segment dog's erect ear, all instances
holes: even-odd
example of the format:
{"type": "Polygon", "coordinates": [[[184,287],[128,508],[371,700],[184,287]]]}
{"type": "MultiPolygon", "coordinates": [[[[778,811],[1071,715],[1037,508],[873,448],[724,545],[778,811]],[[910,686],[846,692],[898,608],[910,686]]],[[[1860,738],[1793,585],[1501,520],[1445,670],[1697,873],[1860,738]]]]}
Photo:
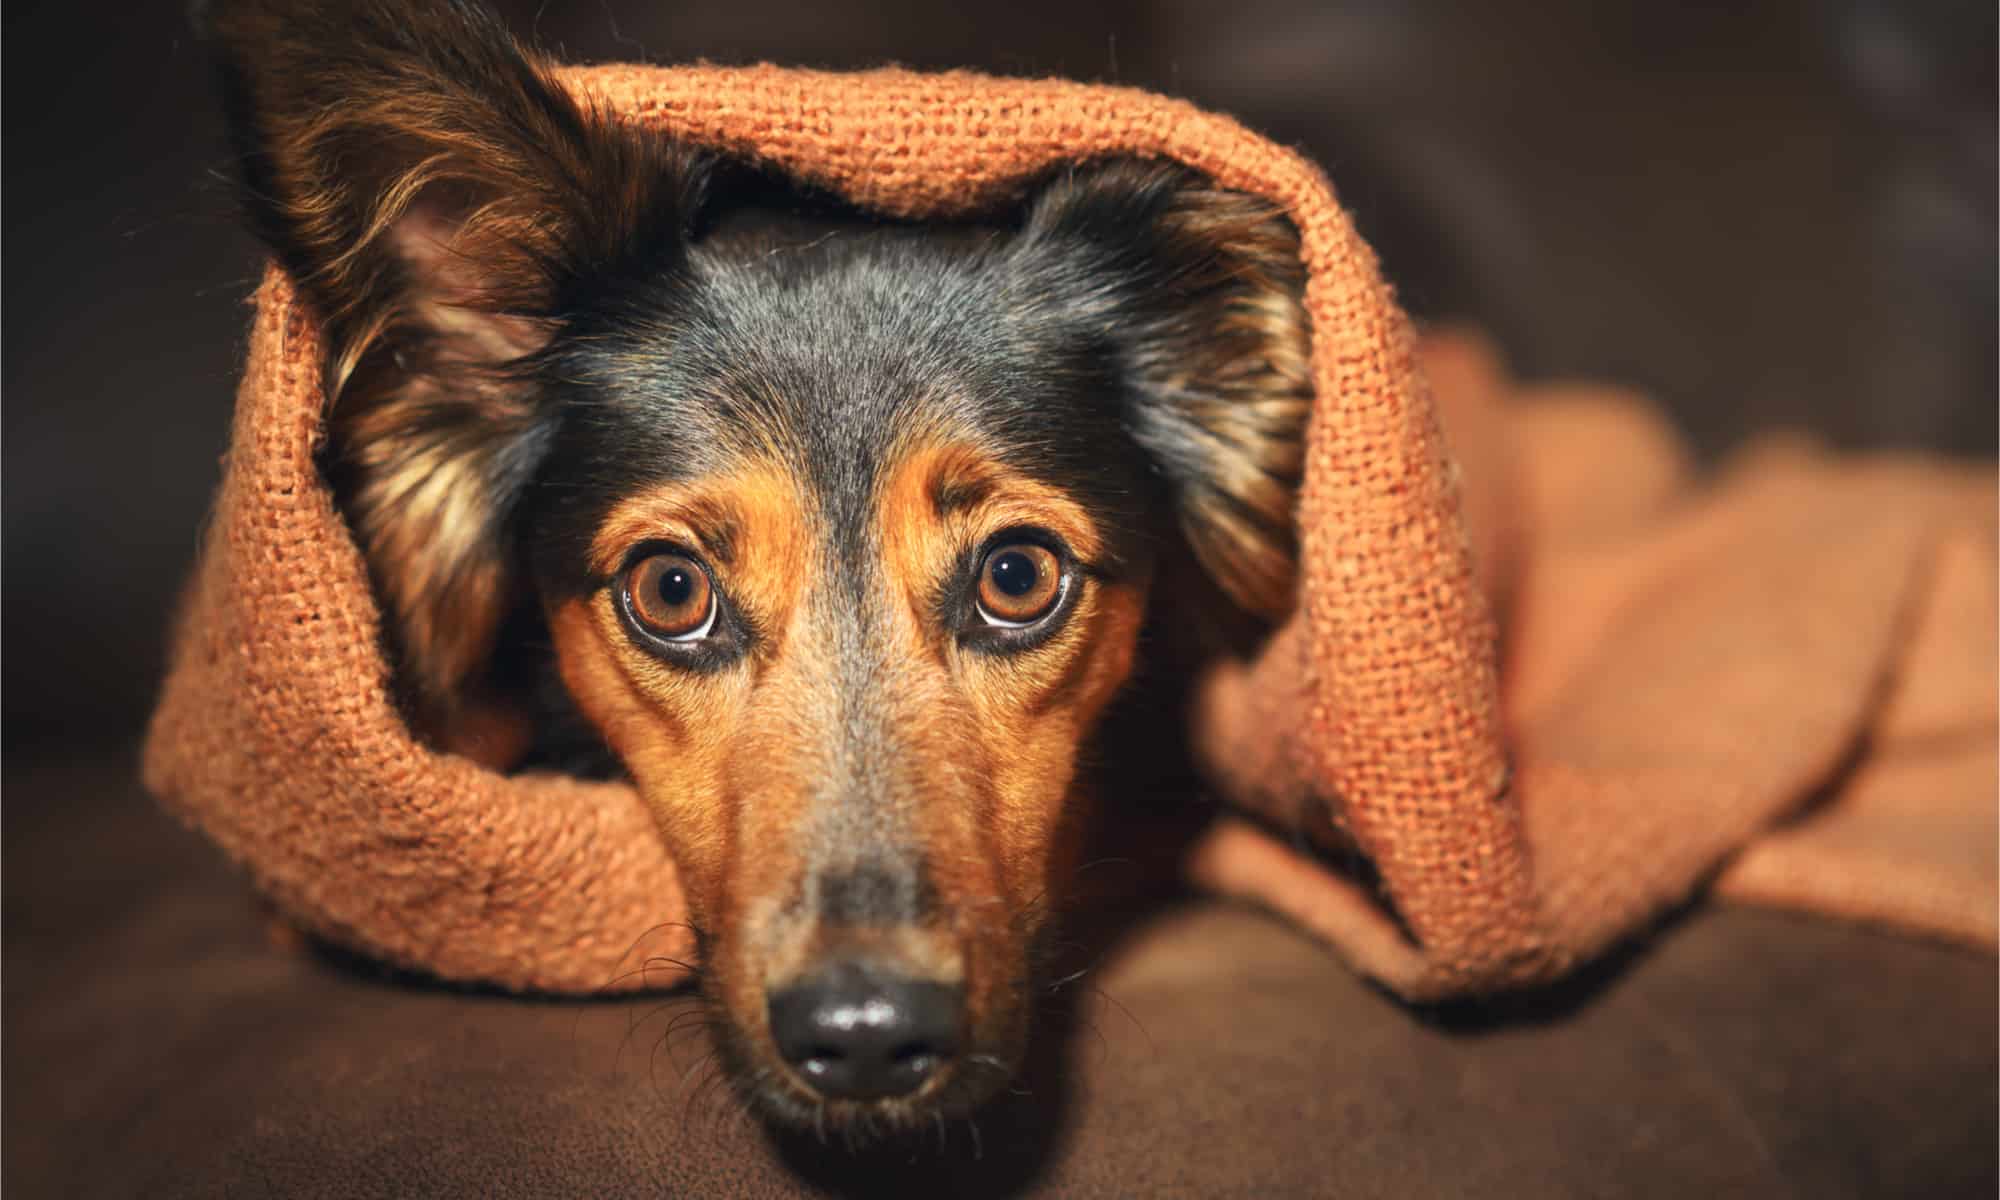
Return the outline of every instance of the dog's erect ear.
{"type": "Polygon", "coordinates": [[[1034,198],[1015,255],[1040,295],[1050,298],[1117,358],[1127,428],[1169,484],[1182,531],[1196,559],[1230,598],[1252,613],[1275,621],[1292,609],[1296,571],[1295,502],[1312,393],[1309,320],[1302,300],[1305,278],[1296,230],[1274,205],[1220,188],[1191,170],[1168,164],[1121,161],[1070,170],[1047,183],[1034,198]]]}
{"type": "Polygon", "coordinates": [[[195,23],[215,53],[245,207],[252,224],[318,311],[326,332],[331,408],[328,467],[390,610],[403,673],[426,705],[446,707],[479,673],[514,595],[509,550],[501,530],[511,502],[536,469],[544,431],[526,369],[576,290],[628,273],[674,268],[706,173],[700,158],[669,138],[622,124],[574,99],[483,7],[461,0],[216,0],[196,6],[195,23]]]}

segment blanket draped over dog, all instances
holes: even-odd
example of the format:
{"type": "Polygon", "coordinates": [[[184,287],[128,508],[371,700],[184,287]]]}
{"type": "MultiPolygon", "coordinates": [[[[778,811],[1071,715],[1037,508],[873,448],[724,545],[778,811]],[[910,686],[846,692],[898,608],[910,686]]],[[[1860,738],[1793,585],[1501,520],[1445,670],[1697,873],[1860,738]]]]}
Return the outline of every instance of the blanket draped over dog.
{"type": "MultiPolygon", "coordinates": [[[[1868,919],[1990,947],[1995,939],[1995,471],[1904,459],[1842,459],[1797,442],[1754,447],[1696,487],[1676,441],[1639,401],[1601,390],[1514,387],[1483,345],[1465,336],[1418,340],[1322,174],[1298,156],[1187,104],[1120,88],[947,74],[618,66],[567,71],[565,81],[635,119],[779,169],[880,213],[919,218],[996,210],[1055,164],[1114,155],[1173,158],[1283,207],[1303,235],[1317,389],[1301,503],[1302,593],[1295,614],[1253,661],[1224,666],[1201,689],[1191,736],[1220,794],[1241,813],[1214,826],[1187,861],[1194,879],[1289,914],[1395,992],[1417,1000],[1534,983],[1562,973],[1711,883],[1726,895],[1868,919]],[[1361,874],[1326,867],[1314,843],[1366,858],[1361,874]]],[[[415,741],[395,707],[366,569],[314,461],[323,433],[321,344],[311,315],[275,269],[261,288],[226,468],[145,756],[149,787],[242,862],[287,916],[333,941],[442,977],[561,992],[670,982],[641,963],[689,953],[675,872],[646,808],[629,786],[495,773],[415,741]]]]}

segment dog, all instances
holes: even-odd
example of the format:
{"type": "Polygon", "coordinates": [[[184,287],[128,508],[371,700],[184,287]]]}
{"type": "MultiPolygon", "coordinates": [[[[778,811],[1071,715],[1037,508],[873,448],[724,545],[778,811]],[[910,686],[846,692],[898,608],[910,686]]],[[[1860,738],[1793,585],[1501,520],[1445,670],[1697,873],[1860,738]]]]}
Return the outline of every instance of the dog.
{"type": "Polygon", "coordinates": [[[970,1110],[1006,1082],[1021,1061],[1045,938],[1075,869],[1105,717],[1170,608],[1203,609],[1229,631],[1268,629],[1294,603],[1294,506],[1312,385],[1297,233],[1278,210],[1172,163],[1076,163],[1025,184],[1009,205],[964,222],[893,222],[590,104],[470,0],[215,0],[196,15],[217,67],[244,214],[322,323],[329,402],[322,466],[366,559],[385,614],[385,644],[411,725],[437,747],[505,769],[603,752],[648,803],[680,872],[730,1078],[776,1124],[895,1129],[970,1110]]]}

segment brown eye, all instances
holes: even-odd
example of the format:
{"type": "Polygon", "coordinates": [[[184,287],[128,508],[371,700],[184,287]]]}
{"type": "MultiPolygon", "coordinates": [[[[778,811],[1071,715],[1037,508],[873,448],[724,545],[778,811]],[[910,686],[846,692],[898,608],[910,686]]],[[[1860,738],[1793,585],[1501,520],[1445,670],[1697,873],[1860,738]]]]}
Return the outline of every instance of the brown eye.
{"type": "Polygon", "coordinates": [[[1033,624],[1054,609],[1062,591],[1062,575],[1059,561],[1049,549],[1033,543],[1012,543],[993,548],[982,561],[978,580],[977,605],[979,614],[988,624],[1005,627],[1020,627],[1033,624]]]}
{"type": "Polygon", "coordinates": [[[718,608],[710,578],[701,564],[679,553],[665,552],[648,556],[627,568],[623,582],[629,613],[646,632],[666,640],[681,642],[700,640],[713,629],[718,608]]]}

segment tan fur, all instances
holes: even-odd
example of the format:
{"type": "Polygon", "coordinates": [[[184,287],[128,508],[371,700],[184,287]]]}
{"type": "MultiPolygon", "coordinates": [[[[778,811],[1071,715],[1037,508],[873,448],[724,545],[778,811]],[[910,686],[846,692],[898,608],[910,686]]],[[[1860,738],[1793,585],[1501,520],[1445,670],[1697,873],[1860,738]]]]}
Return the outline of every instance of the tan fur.
{"type": "Polygon", "coordinates": [[[1208,462],[1208,477],[1182,494],[1182,527],[1197,558],[1229,596],[1249,611],[1275,621],[1290,613],[1296,574],[1295,502],[1304,467],[1304,428],[1313,400],[1310,329],[1303,303],[1304,275],[1296,230],[1269,202],[1205,185],[1181,190],[1163,219],[1170,236],[1196,249],[1188,257],[1202,266],[1178,283],[1193,304],[1210,310],[1204,336],[1191,342],[1188,395],[1200,399],[1194,417],[1221,449],[1208,462]]]}

